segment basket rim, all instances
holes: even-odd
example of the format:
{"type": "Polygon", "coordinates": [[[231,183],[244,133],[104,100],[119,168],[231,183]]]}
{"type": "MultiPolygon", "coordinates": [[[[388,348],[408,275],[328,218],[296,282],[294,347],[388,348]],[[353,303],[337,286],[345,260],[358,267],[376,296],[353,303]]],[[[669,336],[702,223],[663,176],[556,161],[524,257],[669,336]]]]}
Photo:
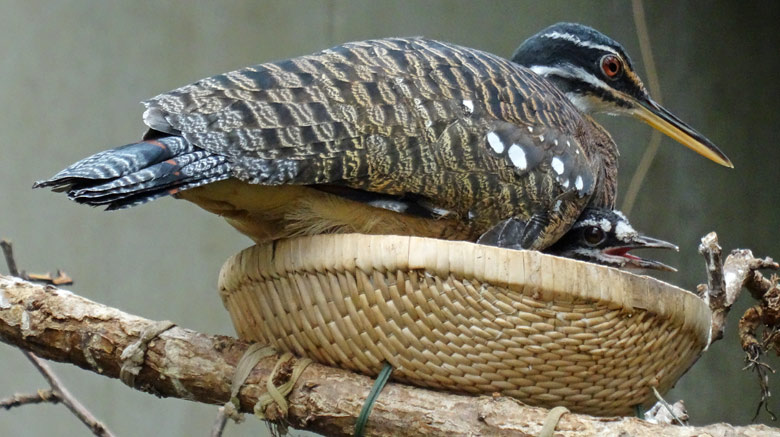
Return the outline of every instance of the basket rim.
{"type": "Polygon", "coordinates": [[[631,310],[638,308],[672,319],[695,332],[705,346],[709,343],[712,316],[708,303],[689,291],[649,276],[636,274],[610,267],[533,251],[500,248],[463,241],[453,241],[411,236],[353,234],[323,234],[279,240],[249,247],[230,257],[223,266],[220,275],[220,294],[228,293],[246,274],[259,279],[267,279],[301,271],[376,270],[423,270],[444,277],[451,275],[507,288],[532,287],[538,291],[537,299],[549,302],[556,300],[587,299],[610,302],[631,310]]]}

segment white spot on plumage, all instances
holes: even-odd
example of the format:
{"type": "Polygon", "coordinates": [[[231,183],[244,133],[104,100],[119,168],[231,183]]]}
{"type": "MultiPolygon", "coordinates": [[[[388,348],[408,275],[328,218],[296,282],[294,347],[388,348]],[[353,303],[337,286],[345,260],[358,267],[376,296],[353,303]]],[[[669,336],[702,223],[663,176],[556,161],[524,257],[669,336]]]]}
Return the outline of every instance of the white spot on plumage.
{"type": "Polygon", "coordinates": [[[576,178],[575,183],[575,188],[578,190],[582,190],[584,186],[584,183],[582,177],[578,175],[576,178]]]}
{"type": "Polygon", "coordinates": [[[544,137],[545,136],[541,135],[539,137],[540,142],[544,142],[544,137]]]}
{"type": "MultiPolygon", "coordinates": [[[[434,215],[441,217],[447,215],[452,214],[452,211],[437,206],[432,203],[425,201],[420,201],[416,202],[418,206],[422,207],[430,212],[434,215]]],[[[402,201],[397,201],[400,202],[402,201]]]]}
{"type": "Polygon", "coordinates": [[[528,131],[531,133],[533,133],[533,127],[531,126],[527,126],[528,131]]]}
{"type": "Polygon", "coordinates": [[[404,213],[408,209],[408,205],[405,202],[393,200],[380,199],[378,200],[374,200],[367,203],[368,205],[379,208],[400,213],[404,213]]]}
{"type": "Polygon", "coordinates": [[[567,178],[566,180],[564,180],[562,184],[563,188],[568,189],[570,184],[570,182],[567,178]]]}
{"type": "Polygon", "coordinates": [[[500,138],[496,133],[491,131],[487,135],[487,139],[490,146],[495,153],[499,154],[503,153],[504,149],[504,145],[500,138]]]}
{"type": "Polygon", "coordinates": [[[520,170],[525,170],[527,167],[527,161],[525,152],[522,147],[516,144],[512,144],[508,151],[508,155],[513,165],[520,170]]]}
{"type": "Polygon", "coordinates": [[[563,174],[564,170],[565,170],[563,161],[559,158],[558,157],[554,157],[551,161],[551,165],[553,169],[556,173],[560,175],[563,174]]]}
{"type": "Polygon", "coordinates": [[[463,100],[462,102],[463,106],[467,109],[468,113],[472,113],[474,110],[474,106],[472,100],[463,100]]]}
{"type": "Polygon", "coordinates": [[[452,213],[448,210],[443,208],[437,207],[433,207],[431,210],[435,215],[440,216],[444,216],[452,213]]]}
{"type": "Polygon", "coordinates": [[[554,141],[554,145],[557,146],[558,146],[559,142],[558,139],[555,139],[554,141]]]}
{"type": "Polygon", "coordinates": [[[571,147],[571,145],[569,140],[567,140],[566,143],[568,147],[571,147]]]}

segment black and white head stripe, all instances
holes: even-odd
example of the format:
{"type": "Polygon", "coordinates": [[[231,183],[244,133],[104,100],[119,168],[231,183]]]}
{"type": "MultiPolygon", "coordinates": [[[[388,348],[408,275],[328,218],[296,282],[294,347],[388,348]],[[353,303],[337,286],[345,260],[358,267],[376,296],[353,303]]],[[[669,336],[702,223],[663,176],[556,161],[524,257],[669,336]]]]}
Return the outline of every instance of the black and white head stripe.
{"type": "Polygon", "coordinates": [[[643,84],[633,72],[633,67],[630,59],[621,45],[605,35],[589,27],[572,23],[559,23],[545,29],[528,39],[515,52],[511,60],[551,80],[582,110],[588,112],[600,112],[623,108],[628,109],[634,106],[631,99],[626,99],[621,93],[636,98],[646,94],[643,84]],[[607,79],[602,71],[602,61],[607,56],[612,56],[618,59],[622,68],[621,74],[613,80],[607,79]]]}
{"type": "Polygon", "coordinates": [[[574,34],[555,31],[540,35],[541,38],[556,39],[560,39],[565,40],[577,46],[612,53],[616,55],[622,56],[616,49],[610,46],[596,43],[587,40],[583,40],[574,34]]]}
{"type": "Polygon", "coordinates": [[[588,70],[573,64],[561,64],[552,66],[538,65],[528,66],[534,73],[551,79],[579,109],[586,113],[599,112],[610,112],[614,106],[630,109],[634,106],[630,100],[623,99],[614,93],[611,86],[588,70]]]}
{"type": "Polygon", "coordinates": [[[543,30],[536,35],[541,38],[566,41],[571,44],[584,48],[596,50],[606,53],[612,53],[628,61],[630,61],[622,46],[614,40],[590,27],[579,24],[571,23],[558,23],[543,30]]]}
{"type": "Polygon", "coordinates": [[[553,65],[557,62],[564,63],[576,60],[578,65],[583,58],[591,60],[595,64],[604,54],[612,54],[621,58],[629,67],[633,67],[630,59],[623,48],[619,43],[594,29],[580,24],[572,23],[558,23],[547,28],[527,39],[514,53],[512,60],[525,66],[538,65],[553,65]]]}

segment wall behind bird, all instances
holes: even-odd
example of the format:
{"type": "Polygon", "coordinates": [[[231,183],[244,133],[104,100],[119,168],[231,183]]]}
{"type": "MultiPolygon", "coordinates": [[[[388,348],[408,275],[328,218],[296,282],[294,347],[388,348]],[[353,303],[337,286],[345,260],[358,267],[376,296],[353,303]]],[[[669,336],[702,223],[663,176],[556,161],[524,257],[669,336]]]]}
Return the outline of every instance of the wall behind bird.
{"type": "MultiPolygon", "coordinates": [[[[97,3],[72,0],[57,2],[3,2],[0,7],[0,103],[4,108],[0,123],[0,236],[14,240],[19,265],[30,272],[63,268],[77,280],[73,290],[87,297],[153,319],[170,319],[185,327],[211,333],[232,334],[232,326],[215,290],[217,272],[225,258],[251,243],[219,219],[185,202],[163,199],[138,208],[111,213],[76,205],[56,193],[29,190],[33,180],[48,177],[64,166],[94,152],[138,139],[143,130],[139,101],[203,77],[260,62],[309,53],[344,41],[386,36],[423,35],[462,44],[508,56],[522,40],[556,21],[578,21],[595,27],[623,43],[643,72],[629,2],[433,1],[344,1],[126,2],[112,0],[97,3]]],[[[776,231],[780,216],[777,164],[780,160],[774,129],[780,122],[775,106],[780,87],[772,74],[778,70],[776,22],[779,7],[769,2],[748,6],[735,2],[646,2],[647,18],[665,105],[719,145],[735,163],[735,170],[722,169],[665,138],[630,217],[637,230],[680,244],[681,251],[662,260],[679,267],[681,272],[663,278],[690,289],[705,278],[697,247],[699,237],[711,230],[719,231],[724,248],[749,247],[758,255],[780,255],[776,231]]],[[[175,400],[160,400],[125,388],[121,384],[62,364],[55,366],[74,393],[118,434],[202,435],[209,426],[216,408],[175,400]]],[[[696,424],[719,421],[747,424],[758,399],[754,376],[741,372],[742,358],[734,340],[736,321],[733,317],[726,335],[732,339],[716,344],[668,395],[670,399],[684,398],[696,424]]],[[[84,428],[61,407],[37,406],[0,414],[0,435],[84,435],[84,428]]],[[[600,117],[621,149],[621,190],[626,188],[650,134],[650,128],[627,119],[600,117]]],[[[6,372],[0,373],[0,397],[42,387],[42,380],[16,349],[0,344],[0,356],[6,372]]],[[[265,429],[258,421],[230,427],[230,435],[256,435],[265,429]]],[[[779,377],[774,379],[773,393],[780,393],[779,377]]]]}

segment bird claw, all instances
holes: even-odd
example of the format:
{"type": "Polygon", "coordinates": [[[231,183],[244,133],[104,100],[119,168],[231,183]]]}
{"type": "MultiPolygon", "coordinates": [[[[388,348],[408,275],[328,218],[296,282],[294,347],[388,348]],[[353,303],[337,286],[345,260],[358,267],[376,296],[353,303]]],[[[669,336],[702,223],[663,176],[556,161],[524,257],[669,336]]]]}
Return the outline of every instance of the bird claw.
{"type": "Polygon", "coordinates": [[[515,218],[510,218],[498,223],[486,232],[477,240],[477,244],[487,245],[518,250],[526,248],[523,243],[526,236],[527,223],[515,218]]]}

